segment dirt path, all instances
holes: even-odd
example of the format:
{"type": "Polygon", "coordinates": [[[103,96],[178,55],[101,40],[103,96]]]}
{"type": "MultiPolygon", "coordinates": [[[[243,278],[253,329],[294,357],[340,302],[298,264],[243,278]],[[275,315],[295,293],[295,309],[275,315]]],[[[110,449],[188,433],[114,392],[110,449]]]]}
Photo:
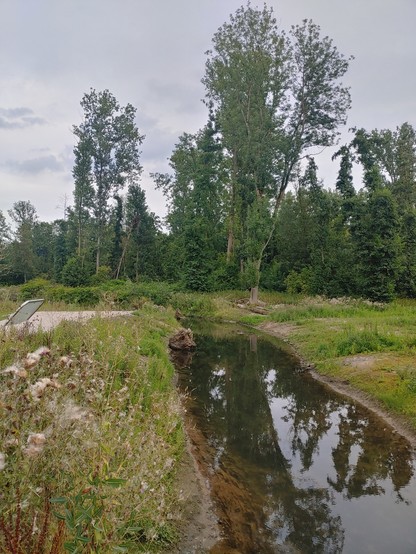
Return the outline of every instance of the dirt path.
{"type": "MultiPolygon", "coordinates": [[[[12,328],[20,329],[27,326],[35,331],[41,329],[48,332],[64,320],[69,320],[82,322],[95,316],[104,317],[111,317],[128,316],[132,315],[132,311],[46,311],[42,312],[37,312],[25,323],[21,323],[14,326],[12,328]]],[[[0,327],[4,325],[7,320],[0,321],[0,327]]]]}

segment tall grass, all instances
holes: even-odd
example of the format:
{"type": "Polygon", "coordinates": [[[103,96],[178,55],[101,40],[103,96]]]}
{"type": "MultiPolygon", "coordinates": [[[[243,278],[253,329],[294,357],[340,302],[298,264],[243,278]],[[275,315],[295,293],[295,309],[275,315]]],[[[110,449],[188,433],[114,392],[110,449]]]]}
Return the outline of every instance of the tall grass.
{"type": "Polygon", "coordinates": [[[166,337],[177,327],[172,312],[147,307],[143,316],[117,319],[96,318],[85,323],[67,322],[48,333],[41,332],[23,336],[12,330],[2,334],[0,344],[0,510],[3,518],[0,527],[0,553],[13,552],[7,542],[7,532],[21,536],[21,552],[35,552],[30,545],[44,533],[42,552],[51,552],[58,535],[67,552],[158,552],[174,539],[177,498],[173,485],[177,464],[183,452],[184,441],[179,402],[172,384],[173,369],[167,356],[166,337]],[[40,347],[44,347],[33,366],[30,354],[40,347]],[[24,539],[24,529],[31,528],[30,538],[24,539]],[[47,516],[47,527],[41,525],[47,516]]]}

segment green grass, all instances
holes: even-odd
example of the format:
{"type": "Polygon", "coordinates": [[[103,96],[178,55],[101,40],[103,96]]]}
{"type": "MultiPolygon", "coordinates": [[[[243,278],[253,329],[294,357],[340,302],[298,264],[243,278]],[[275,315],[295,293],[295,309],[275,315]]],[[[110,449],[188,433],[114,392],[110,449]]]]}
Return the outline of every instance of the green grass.
{"type": "Polygon", "coordinates": [[[231,320],[253,326],[260,326],[264,323],[275,324],[278,332],[280,325],[285,336],[307,361],[313,363],[318,371],[333,378],[349,382],[352,386],[378,400],[392,413],[406,417],[416,431],[416,300],[398,300],[389,304],[373,303],[357,299],[343,299],[331,300],[319,297],[309,297],[292,295],[287,297],[278,293],[261,293],[260,297],[268,311],[268,315],[260,316],[249,311],[249,306],[242,304],[248,300],[248,292],[237,291],[210,295],[216,309],[213,318],[231,320]]]}
{"type": "MultiPolygon", "coordinates": [[[[176,539],[175,516],[179,501],[173,478],[185,445],[178,399],[172,384],[173,369],[167,355],[166,341],[177,325],[173,315],[176,308],[186,315],[238,322],[254,326],[267,322],[281,327],[298,352],[322,373],[347,382],[381,402],[393,413],[403,415],[416,428],[416,301],[399,300],[386,305],[351,299],[332,300],[269,292],[260,294],[269,315],[263,316],[249,311],[247,291],[202,294],[182,292],[171,284],[111,282],[82,291],[53,286],[49,282],[37,281],[24,288],[24,293],[48,298],[42,309],[79,309],[83,299],[102,309],[137,309],[135,319],[106,320],[98,318],[84,323],[64,322],[52,332],[30,334],[14,331],[0,336],[0,454],[6,455],[4,467],[0,472],[0,514],[5,514],[8,527],[21,526],[21,532],[34,521],[47,522],[46,547],[53,539],[75,543],[86,539],[99,551],[157,552],[176,539]],[[28,353],[46,345],[51,352],[24,375],[1,372],[12,364],[22,365],[28,353]],[[26,454],[31,433],[44,433],[45,441],[41,451],[33,457],[26,454]],[[60,386],[48,386],[43,396],[36,401],[29,388],[43,378],[49,378],[60,386]],[[78,537],[74,521],[83,517],[85,536],[78,537]],[[58,499],[53,516],[50,498],[58,499]],[[18,509],[23,503],[27,508],[24,513],[18,509]]],[[[19,287],[0,288],[0,314],[9,315],[23,301],[19,287]]],[[[0,551],[5,553],[4,536],[0,532],[0,551]]],[[[35,546],[27,544],[27,550],[37,554],[35,546]]]]}
{"type": "Polygon", "coordinates": [[[64,552],[63,542],[80,552],[116,552],[158,552],[177,538],[175,520],[178,510],[178,493],[175,488],[175,473],[184,448],[184,437],[178,396],[172,384],[173,368],[167,356],[166,338],[178,327],[172,311],[146,305],[143,313],[131,318],[106,319],[97,317],[85,323],[65,322],[52,331],[29,334],[13,330],[2,333],[0,345],[0,451],[4,466],[0,465],[0,513],[4,518],[0,524],[0,552],[8,552],[4,529],[22,535],[22,551],[43,552],[34,542],[43,540],[45,552],[52,551],[52,540],[61,541],[57,552],[64,552]],[[42,346],[50,349],[31,369],[27,368],[27,354],[42,346]],[[37,396],[35,386],[50,378],[50,384],[37,396]],[[26,536],[24,531],[32,526],[35,519],[39,530],[26,536]],[[15,373],[3,373],[12,363],[18,368],[15,373]]]}

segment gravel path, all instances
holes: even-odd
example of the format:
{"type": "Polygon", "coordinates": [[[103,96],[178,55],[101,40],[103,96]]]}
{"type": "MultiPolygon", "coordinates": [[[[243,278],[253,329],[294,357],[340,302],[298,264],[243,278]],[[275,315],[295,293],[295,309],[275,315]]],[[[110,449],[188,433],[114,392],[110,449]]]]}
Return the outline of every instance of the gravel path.
{"type": "MultiPolygon", "coordinates": [[[[105,317],[131,316],[133,312],[127,311],[53,311],[46,311],[44,312],[37,312],[30,318],[28,322],[15,325],[14,328],[20,328],[28,323],[35,330],[41,329],[47,331],[52,329],[64,320],[73,320],[81,322],[94,316],[105,317]]],[[[0,321],[0,327],[4,325],[7,320],[0,321]]]]}

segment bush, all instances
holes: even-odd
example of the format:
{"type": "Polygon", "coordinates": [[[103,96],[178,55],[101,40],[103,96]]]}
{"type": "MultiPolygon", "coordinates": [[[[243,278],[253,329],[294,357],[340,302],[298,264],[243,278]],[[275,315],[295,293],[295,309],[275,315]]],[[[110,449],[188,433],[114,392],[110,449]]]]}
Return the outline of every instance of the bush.
{"type": "Polygon", "coordinates": [[[84,267],[81,258],[73,257],[68,260],[62,270],[61,276],[61,280],[64,285],[72,287],[76,287],[83,286],[88,284],[89,278],[88,274],[84,267]]]}
{"type": "Polygon", "coordinates": [[[36,278],[29,281],[20,287],[20,293],[19,295],[22,300],[26,300],[43,297],[47,296],[47,292],[51,285],[51,284],[48,280],[41,278],[36,278]]]}
{"type": "Polygon", "coordinates": [[[312,272],[310,268],[303,268],[299,273],[293,270],[288,274],[285,280],[286,288],[287,292],[291,294],[309,294],[311,290],[312,272]]]}
{"type": "Polygon", "coordinates": [[[75,288],[60,286],[56,286],[51,288],[48,295],[48,300],[60,302],[64,302],[68,304],[74,304],[86,306],[94,306],[100,301],[101,297],[98,289],[93,287],[73,287],[75,288]]]}
{"type": "Polygon", "coordinates": [[[108,266],[101,266],[100,268],[99,266],[97,273],[91,276],[89,280],[90,285],[94,286],[99,285],[106,282],[111,280],[111,268],[108,266]]]}

